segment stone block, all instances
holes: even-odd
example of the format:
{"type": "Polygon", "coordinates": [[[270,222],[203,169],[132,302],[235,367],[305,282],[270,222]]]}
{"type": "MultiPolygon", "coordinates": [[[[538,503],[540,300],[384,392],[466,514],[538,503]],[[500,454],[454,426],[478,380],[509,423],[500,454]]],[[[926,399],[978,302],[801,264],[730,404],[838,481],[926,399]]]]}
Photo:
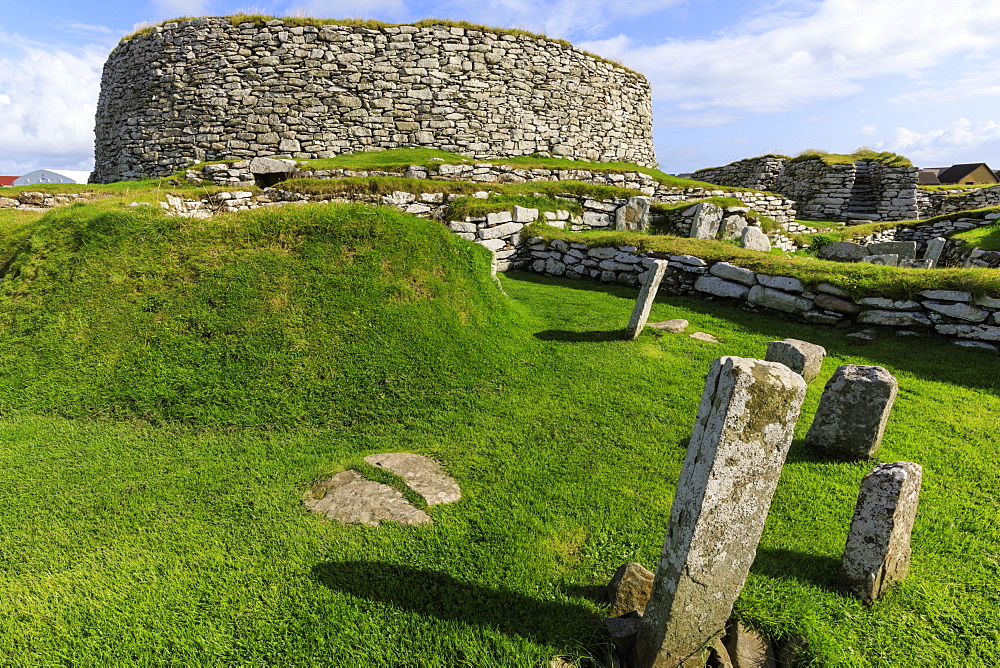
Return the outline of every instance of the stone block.
{"type": "Polygon", "coordinates": [[[751,287],[757,284],[757,278],[756,273],[751,270],[742,268],[725,262],[718,262],[710,267],[709,273],[720,278],[744,284],[751,287]]]}
{"type": "Polygon", "coordinates": [[[931,301],[926,301],[922,303],[927,309],[956,319],[974,323],[981,323],[986,321],[988,314],[966,303],[942,303],[931,301]]]}
{"type": "Polygon", "coordinates": [[[729,240],[741,239],[743,231],[748,225],[748,222],[744,216],[740,215],[728,215],[723,220],[721,224],[722,238],[729,240]]]}
{"type": "Polygon", "coordinates": [[[925,290],[919,293],[922,297],[932,300],[941,301],[959,302],[970,303],[972,300],[972,294],[968,292],[947,290],[925,290]]]}
{"type": "Polygon", "coordinates": [[[805,290],[804,286],[800,280],[793,277],[775,276],[764,274],[756,274],[757,282],[766,287],[793,293],[801,293],[805,290]]]}
{"type": "Polygon", "coordinates": [[[685,213],[691,220],[690,238],[713,239],[717,237],[723,216],[722,208],[710,202],[702,202],[688,209],[685,213]]]}
{"type": "Polygon", "coordinates": [[[619,231],[644,231],[648,228],[651,200],[649,197],[633,197],[623,206],[618,208],[615,214],[615,229],[619,231]]]}
{"type": "Polygon", "coordinates": [[[512,222],[513,220],[513,216],[511,212],[507,211],[501,211],[487,214],[486,219],[487,225],[494,226],[512,222]]]}
{"type": "Polygon", "coordinates": [[[538,209],[532,208],[527,208],[519,206],[515,206],[512,216],[513,222],[517,223],[526,224],[534,222],[538,219],[539,215],[538,209]]]}
{"type": "Polygon", "coordinates": [[[863,246],[853,242],[842,241],[838,242],[834,242],[824,245],[818,252],[820,258],[833,261],[844,262],[858,262],[865,256],[869,254],[863,246]]]}
{"type": "Polygon", "coordinates": [[[942,237],[937,237],[927,242],[924,254],[924,259],[932,260],[932,266],[936,266],[939,262],[942,254],[947,244],[947,239],[942,237]]]}
{"type": "Polygon", "coordinates": [[[820,374],[826,354],[824,347],[804,341],[793,339],[783,339],[785,340],[771,342],[768,347],[765,360],[780,363],[802,376],[808,384],[820,374]]]}
{"type": "Polygon", "coordinates": [[[494,239],[498,239],[516,234],[524,228],[524,225],[520,223],[509,222],[492,227],[489,227],[478,230],[478,234],[480,238],[485,240],[494,239]]]}
{"type": "Polygon", "coordinates": [[[758,285],[750,289],[746,299],[752,304],[790,313],[800,313],[810,310],[813,304],[811,300],[778,290],[758,285]]]}
{"type": "Polygon", "coordinates": [[[638,666],[668,666],[695,665],[701,650],[723,631],[752,564],[777,482],[788,451],[806,389],[805,381],[782,364],[724,356],[712,362],[672,505],[670,523],[654,579],[653,592],[647,605],[636,642],[635,660],[638,666]]]}
{"type": "Polygon", "coordinates": [[[715,276],[700,276],[696,281],[694,285],[694,289],[701,292],[717,296],[744,300],[752,289],[744,284],[731,282],[715,276]]]}
{"type": "Polygon", "coordinates": [[[850,592],[869,603],[880,598],[888,588],[906,577],[911,557],[910,539],[917,510],[922,479],[922,466],[911,462],[897,462],[878,466],[863,478],[843,557],[840,577],[842,585],[850,592]]]}
{"type": "Polygon", "coordinates": [[[654,575],[642,565],[635,562],[630,562],[619,567],[613,577],[608,587],[608,600],[610,604],[609,615],[613,617],[620,617],[632,612],[637,612],[641,615],[644,611],[652,590],[654,575]]]}
{"type": "Polygon", "coordinates": [[[860,313],[862,308],[856,304],[845,299],[839,298],[827,293],[818,293],[814,299],[815,305],[819,308],[844,314],[853,315],[860,313]]]}
{"type": "Polygon", "coordinates": [[[813,422],[806,436],[806,445],[844,459],[859,460],[873,456],[881,444],[886,424],[898,390],[898,382],[883,366],[845,365],[838,368],[825,387],[813,422]]]}
{"type": "Polygon", "coordinates": [[[864,311],[857,316],[857,322],[863,324],[898,327],[914,327],[927,326],[931,325],[930,319],[922,313],[901,311],[893,311],[873,309],[864,311]]]}
{"type": "Polygon", "coordinates": [[[277,159],[258,157],[250,161],[249,169],[252,174],[286,174],[294,172],[297,167],[296,161],[291,160],[277,159]]]}
{"type": "MultiPolygon", "coordinates": [[[[656,260],[653,267],[648,273],[639,294],[625,333],[626,339],[633,340],[637,339],[648,321],[650,311],[660,284],[666,272],[669,263],[665,260],[656,260]]],[[[615,280],[616,275],[609,280],[615,280]]],[[[613,274],[615,272],[604,272],[613,274]]]]}
{"type": "Polygon", "coordinates": [[[749,226],[743,229],[741,240],[741,246],[746,249],[764,252],[769,252],[771,248],[770,240],[762,230],[758,227],[749,226]]]}
{"type": "Polygon", "coordinates": [[[900,261],[899,266],[904,268],[919,269],[929,269],[934,267],[934,261],[930,259],[905,259],[900,261]]]}
{"type": "Polygon", "coordinates": [[[899,259],[914,259],[916,256],[916,241],[888,241],[869,244],[865,247],[868,255],[897,255],[899,259]]]}

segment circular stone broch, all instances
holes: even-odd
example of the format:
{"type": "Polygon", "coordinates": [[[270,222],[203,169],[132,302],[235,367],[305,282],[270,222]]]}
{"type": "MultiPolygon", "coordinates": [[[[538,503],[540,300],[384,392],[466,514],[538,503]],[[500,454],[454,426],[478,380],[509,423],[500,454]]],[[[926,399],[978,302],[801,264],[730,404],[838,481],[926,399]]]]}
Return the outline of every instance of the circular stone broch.
{"type": "Polygon", "coordinates": [[[296,25],[279,20],[239,23],[227,17],[169,22],[123,39],[105,64],[96,119],[95,167],[92,183],[165,176],[195,162],[279,156],[297,159],[321,158],[360,151],[414,145],[438,148],[476,158],[501,158],[538,153],[591,161],[626,161],[654,167],[650,86],[643,76],[557,41],[523,33],[440,25],[363,27],[347,25],[296,25]]]}

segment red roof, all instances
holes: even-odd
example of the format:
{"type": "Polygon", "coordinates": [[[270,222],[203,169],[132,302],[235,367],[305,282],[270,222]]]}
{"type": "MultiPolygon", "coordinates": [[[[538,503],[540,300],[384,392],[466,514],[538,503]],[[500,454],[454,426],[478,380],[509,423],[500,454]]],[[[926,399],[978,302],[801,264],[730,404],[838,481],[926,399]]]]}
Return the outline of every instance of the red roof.
{"type": "Polygon", "coordinates": [[[14,181],[20,177],[16,176],[0,176],[0,187],[7,186],[12,186],[14,181]]]}

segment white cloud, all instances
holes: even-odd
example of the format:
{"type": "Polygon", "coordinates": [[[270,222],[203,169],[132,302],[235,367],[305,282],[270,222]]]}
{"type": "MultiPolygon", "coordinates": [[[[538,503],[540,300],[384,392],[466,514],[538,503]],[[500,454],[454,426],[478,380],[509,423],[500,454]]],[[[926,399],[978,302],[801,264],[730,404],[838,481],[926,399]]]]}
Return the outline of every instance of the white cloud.
{"type": "Polygon", "coordinates": [[[859,130],[858,134],[862,137],[871,137],[875,136],[877,132],[877,127],[870,125],[863,125],[859,130]]]}
{"type": "Polygon", "coordinates": [[[10,171],[10,165],[60,167],[85,166],[92,160],[94,119],[102,69],[107,54],[102,47],[85,48],[73,54],[57,48],[45,49],[34,46],[22,46],[20,58],[0,59],[0,125],[4,130],[0,135],[0,153],[8,167],[0,166],[0,171],[10,171]]]}
{"type": "MultiPolygon", "coordinates": [[[[984,146],[993,142],[1000,142],[1000,123],[990,120],[975,122],[965,118],[960,118],[943,128],[920,132],[901,127],[894,131],[888,143],[890,150],[904,153],[919,163],[926,163],[943,161],[952,162],[976,162],[985,159],[981,154],[984,146]]],[[[990,148],[990,154],[995,153],[996,146],[990,148]]]]}
{"type": "Polygon", "coordinates": [[[995,35],[1000,28],[1000,3],[983,3],[972,0],[951,0],[945,12],[939,0],[909,0],[903,7],[897,0],[827,0],[809,5],[816,10],[806,16],[802,11],[779,12],[766,20],[761,18],[727,29],[716,37],[694,40],[673,40],[653,46],[638,45],[623,37],[587,44],[585,48],[618,59],[648,75],[658,100],[675,102],[680,108],[690,111],[711,108],[739,108],[759,112],[771,112],[790,109],[812,102],[864,92],[863,82],[880,76],[914,76],[959,54],[979,57],[997,52],[995,35]]]}

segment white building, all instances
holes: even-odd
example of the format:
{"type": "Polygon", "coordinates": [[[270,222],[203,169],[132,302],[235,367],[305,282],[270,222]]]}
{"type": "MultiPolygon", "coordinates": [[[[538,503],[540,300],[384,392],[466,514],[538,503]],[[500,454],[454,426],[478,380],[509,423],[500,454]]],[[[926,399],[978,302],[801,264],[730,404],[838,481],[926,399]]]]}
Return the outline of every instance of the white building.
{"type": "Polygon", "coordinates": [[[13,186],[34,185],[56,183],[65,183],[87,184],[90,172],[84,171],[39,169],[19,177],[13,182],[13,186]]]}

